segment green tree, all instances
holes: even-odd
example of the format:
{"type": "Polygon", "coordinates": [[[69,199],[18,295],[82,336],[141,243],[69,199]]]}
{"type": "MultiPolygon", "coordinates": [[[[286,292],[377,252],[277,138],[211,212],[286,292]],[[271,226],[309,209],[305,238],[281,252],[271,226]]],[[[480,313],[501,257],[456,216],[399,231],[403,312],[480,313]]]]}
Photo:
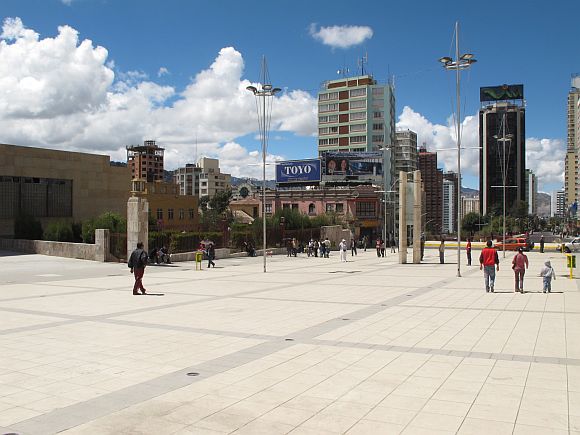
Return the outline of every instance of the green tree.
{"type": "Polygon", "coordinates": [[[116,213],[110,212],[105,212],[96,218],[83,222],[82,227],[82,238],[85,243],[94,243],[95,229],[108,229],[114,233],[126,233],[127,224],[126,219],[116,213]]]}
{"type": "Polygon", "coordinates": [[[64,221],[56,221],[48,224],[44,232],[44,240],[64,242],[75,242],[72,226],[69,222],[64,221]]]}
{"type": "Polygon", "coordinates": [[[211,209],[216,211],[220,215],[225,213],[229,206],[231,200],[232,194],[231,190],[227,189],[229,190],[218,192],[209,200],[208,204],[211,209]]]}
{"type": "Polygon", "coordinates": [[[466,214],[462,222],[462,230],[472,235],[480,230],[480,225],[482,222],[482,218],[480,214],[475,212],[471,212],[466,214]]]}

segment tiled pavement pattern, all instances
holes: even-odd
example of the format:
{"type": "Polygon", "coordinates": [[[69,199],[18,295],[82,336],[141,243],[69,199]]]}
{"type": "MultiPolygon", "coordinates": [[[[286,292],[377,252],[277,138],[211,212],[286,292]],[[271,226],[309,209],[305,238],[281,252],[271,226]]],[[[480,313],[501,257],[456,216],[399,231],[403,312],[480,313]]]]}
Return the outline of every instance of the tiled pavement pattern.
{"type": "MultiPolygon", "coordinates": [[[[464,277],[455,278],[456,264],[438,265],[435,250],[426,250],[426,265],[398,265],[394,254],[379,260],[372,250],[341,264],[337,255],[329,259],[275,257],[269,260],[269,273],[261,273],[261,258],[221,260],[218,268],[196,272],[192,264],[148,268],[144,281],[149,290],[165,296],[131,296],[131,279],[125,266],[34,256],[3,257],[0,278],[0,433],[37,434],[317,434],[534,434],[580,434],[580,294],[576,280],[565,279],[564,259],[557,254],[530,253],[531,267],[526,276],[527,294],[512,293],[512,272],[506,257],[493,295],[482,291],[483,279],[478,267],[464,267],[464,277]],[[550,257],[559,275],[551,295],[540,294],[539,266],[550,257]]],[[[454,252],[447,252],[448,261],[454,261],[454,252]]]]}

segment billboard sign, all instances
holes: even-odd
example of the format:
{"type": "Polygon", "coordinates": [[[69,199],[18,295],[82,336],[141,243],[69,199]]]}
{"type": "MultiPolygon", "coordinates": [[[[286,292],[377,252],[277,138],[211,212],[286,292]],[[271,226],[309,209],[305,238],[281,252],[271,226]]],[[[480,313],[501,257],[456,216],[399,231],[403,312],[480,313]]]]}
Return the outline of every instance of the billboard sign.
{"type": "Polygon", "coordinates": [[[507,85],[503,84],[505,85],[490,87],[480,87],[480,102],[489,101],[516,100],[524,100],[524,92],[522,84],[514,85],[507,85]]]}
{"type": "Polygon", "coordinates": [[[381,176],[383,172],[383,152],[327,152],[325,155],[325,175],[358,176],[381,176]]]}
{"type": "Polygon", "coordinates": [[[285,161],[276,162],[276,183],[280,184],[285,183],[313,183],[320,182],[321,178],[321,163],[319,159],[309,159],[307,160],[285,161]]]}

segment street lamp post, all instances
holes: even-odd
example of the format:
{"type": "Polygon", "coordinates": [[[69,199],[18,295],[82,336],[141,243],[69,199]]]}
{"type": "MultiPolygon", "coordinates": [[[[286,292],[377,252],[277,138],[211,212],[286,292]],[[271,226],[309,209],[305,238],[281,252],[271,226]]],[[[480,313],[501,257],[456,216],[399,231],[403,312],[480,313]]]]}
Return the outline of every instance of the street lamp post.
{"type": "Polygon", "coordinates": [[[266,261],[266,251],[267,247],[266,238],[266,161],[267,144],[271,117],[272,102],[266,97],[272,97],[282,89],[273,87],[269,82],[269,77],[267,67],[266,58],[262,57],[261,82],[260,89],[254,86],[248,86],[246,89],[254,94],[256,98],[256,105],[262,150],[262,173],[263,177],[262,184],[262,209],[263,231],[263,264],[264,274],[267,270],[266,261]],[[262,98],[262,105],[259,104],[259,98],[262,98]]]}
{"type": "Polygon", "coordinates": [[[457,276],[461,278],[461,269],[460,265],[461,251],[461,219],[459,210],[461,209],[461,133],[460,90],[460,70],[469,68],[472,64],[476,62],[472,54],[467,53],[459,55],[459,22],[456,22],[455,29],[455,60],[450,57],[443,57],[439,59],[445,69],[456,71],[456,95],[457,115],[456,119],[457,137],[457,162],[458,172],[457,219],[457,276]]]}

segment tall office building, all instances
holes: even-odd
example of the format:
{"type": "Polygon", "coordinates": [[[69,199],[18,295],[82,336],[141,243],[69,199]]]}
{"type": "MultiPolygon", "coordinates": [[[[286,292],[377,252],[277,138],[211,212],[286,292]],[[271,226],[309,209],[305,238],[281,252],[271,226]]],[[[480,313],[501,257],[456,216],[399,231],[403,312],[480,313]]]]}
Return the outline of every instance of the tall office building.
{"type": "Polygon", "coordinates": [[[461,220],[463,220],[466,215],[470,213],[475,213],[479,214],[480,210],[480,204],[479,197],[471,197],[473,198],[462,196],[461,220]]]}
{"type": "Polygon", "coordinates": [[[480,88],[480,94],[481,108],[479,112],[480,173],[480,200],[481,214],[486,215],[491,213],[498,215],[503,213],[503,196],[505,191],[506,214],[510,212],[517,202],[525,200],[525,112],[523,92],[523,85],[504,85],[500,86],[480,88]]]}
{"type": "Polygon", "coordinates": [[[559,217],[563,218],[566,214],[566,205],[565,200],[566,202],[565,190],[555,191],[552,194],[552,198],[551,215],[554,217],[559,217]]]}
{"type": "Polygon", "coordinates": [[[131,172],[132,179],[142,179],[148,182],[163,181],[164,167],[164,148],[158,147],[155,140],[146,140],[142,146],[126,146],[127,156],[127,162],[131,172]]]}
{"type": "Polygon", "coordinates": [[[207,196],[213,197],[216,193],[231,189],[231,174],[221,173],[218,159],[203,157],[195,164],[186,164],[186,167],[178,168],[174,173],[174,182],[179,185],[180,195],[207,196]]]}
{"type": "Polygon", "coordinates": [[[537,198],[538,190],[537,177],[533,171],[526,169],[525,174],[525,196],[528,207],[528,214],[537,214],[537,198]]]}
{"type": "Polygon", "coordinates": [[[454,215],[456,216],[457,202],[455,194],[455,183],[448,179],[443,179],[443,188],[442,223],[442,227],[443,233],[453,233],[456,226],[455,222],[454,215]]]}
{"type": "Polygon", "coordinates": [[[580,196],[580,168],[579,164],[580,144],[580,74],[573,74],[571,81],[571,88],[568,94],[567,115],[567,148],[565,164],[565,186],[564,188],[566,205],[572,205],[580,196]]]}
{"type": "Polygon", "coordinates": [[[392,146],[395,142],[395,106],[394,87],[390,84],[380,84],[370,75],[362,75],[355,77],[343,78],[325,82],[322,89],[318,95],[318,150],[320,155],[326,151],[375,151],[384,146],[392,146]]]}
{"type": "Polygon", "coordinates": [[[395,172],[397,175],[400,171],[407,172],[412,172],[418,169],[417,135],[414,131],[413,131],[408,129],[404,130],[397,130],[396,135],[395,150],[394,154],[395,158],[395,172]]]}
{"type": "Polygon", "coordinates": [[[419,151],[418,156],[418,169],[420,170],[425,194],[425,216],[424,220],[427,231],[438,234],[442,232],[443,212],[443,174],[442,170],[437,168],[437,153],[433,152],[428,152],[424,144],[419,151]]]}

